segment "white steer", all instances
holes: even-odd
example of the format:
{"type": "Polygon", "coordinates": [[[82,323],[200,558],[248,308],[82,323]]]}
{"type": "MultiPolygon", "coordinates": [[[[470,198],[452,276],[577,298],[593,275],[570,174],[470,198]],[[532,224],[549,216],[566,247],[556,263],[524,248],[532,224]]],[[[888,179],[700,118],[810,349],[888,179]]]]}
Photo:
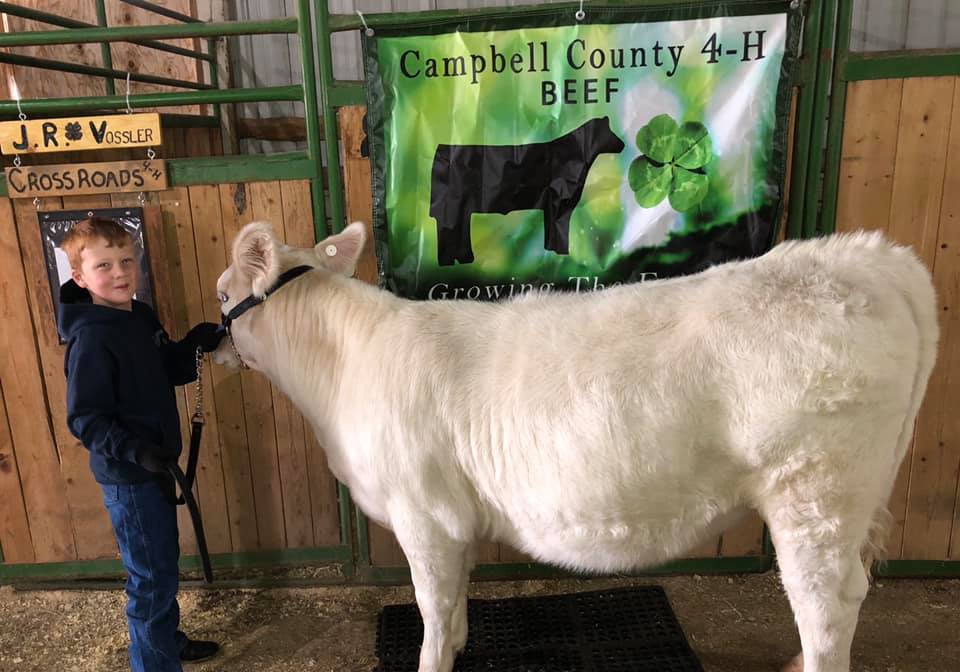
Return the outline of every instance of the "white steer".
{"type": "Polygon", "coordinates": [[[236,365],[240,359],[263,373],[291,399],[311,423],[335,473],[368,517],[393,530],[408,560],[425,629],[418,672],[448,672],[467,639],[466,595],[474,544],[487,538],[509,544],[544,562],[581,571],[618,572],[660,564],[715,536],[749,508],[759,511],[769,527],[802,642],[802,654],[791,664],[808,672],[849,672],[851,643],[868,580],[860,554],[878,539],[897,470],[905,455],[936,355],[938,332],[935,292],[928,272],[910,249],[893,245],[880,234],[857,234],[781,244],[759,258],[716,266],[697,275],[610,288],[596,293],[529,295],[506,302],[411,301],[351,278],[366,240],[363,226],[357,222],[311,249],[295,249],[276,240],[268,223],[246,225],[234,241],[232,263],[217,282],[224,313],[234,312],[231,335],[216,352],[217,362],[236,365]],[[282,272],[301,264],[314,268],[279,287],[282,272]]]}

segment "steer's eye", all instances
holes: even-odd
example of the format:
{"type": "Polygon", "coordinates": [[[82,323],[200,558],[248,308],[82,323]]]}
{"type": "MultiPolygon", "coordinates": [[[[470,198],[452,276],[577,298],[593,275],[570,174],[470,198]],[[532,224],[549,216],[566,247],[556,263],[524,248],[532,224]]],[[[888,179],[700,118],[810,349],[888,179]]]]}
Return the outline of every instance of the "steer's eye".
{"type": "Polygon", "coordinates": [[[220,303],[225,303],[229,300],[229,296],[226,294],[222,292],[218,292],[217,297],[220,303]]]}

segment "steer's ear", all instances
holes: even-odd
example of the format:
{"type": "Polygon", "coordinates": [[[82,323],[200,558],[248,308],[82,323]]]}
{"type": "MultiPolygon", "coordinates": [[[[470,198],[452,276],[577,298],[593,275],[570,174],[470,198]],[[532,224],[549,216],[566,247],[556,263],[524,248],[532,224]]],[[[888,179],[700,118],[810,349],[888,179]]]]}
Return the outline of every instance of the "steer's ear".
{"type": "Polygon", "coordinates": [[[322,265],[331,271],[348,276],[353,275],[365,244],[366,238],[366,228],[362,222],[353,222],[341,232],[327,238],[316,245],[314,249],[322,265]]]}
{"type": "Polygon", "coordinates": [[[266,292],[277,280],[278,270],[276,247],[271,226],[268,222],[258,221],[246,225],[238,234],[233,245],[233,263],[239,272],[248,278],[252,285],[252,294],[262,298],[266,292]]]}

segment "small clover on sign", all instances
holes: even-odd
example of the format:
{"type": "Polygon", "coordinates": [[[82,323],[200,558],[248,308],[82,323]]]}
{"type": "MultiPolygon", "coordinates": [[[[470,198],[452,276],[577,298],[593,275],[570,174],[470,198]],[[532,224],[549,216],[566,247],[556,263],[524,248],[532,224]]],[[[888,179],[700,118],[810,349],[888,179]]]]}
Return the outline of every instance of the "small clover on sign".
{"type": "Polygon", "coordinates": [[[80,123],[76,122],[70,122],[65,125],[65,133],[66,139],[73,141],[77,141],[81,139],[83,135],[80,123]]]}
{"type": "Polygon", "coordinates": [[[666,113],[655,117],[638,131],[636,141],[642,155],[631,163],[628,173],[628,180],[638,202],[643,207],[653,207],[667,197],[673,209],[683,212],[691,209],[705,199],[710,181],[704,169],[713,156],[711,139],[705,126],[699,122],[686,122],[680,126],[666,113]]]}

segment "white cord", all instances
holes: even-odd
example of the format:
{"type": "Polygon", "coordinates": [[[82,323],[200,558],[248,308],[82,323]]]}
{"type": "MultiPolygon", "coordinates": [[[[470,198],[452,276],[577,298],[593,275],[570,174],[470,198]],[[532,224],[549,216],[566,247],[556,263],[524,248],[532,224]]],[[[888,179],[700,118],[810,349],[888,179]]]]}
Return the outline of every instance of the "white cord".
{"type": "Polygon", "coordinates": [[[126,112],[130,115],[133,111],[130,105],[130,72],[128,71],[126,75],[126,112]]]}
{"type": "Polygon", "coordinates": [[[356,13],[359,17],[364,28],[366,36],[374,36],[374,30],[370,28],[366,22],[362,12],[360,10],[356,10],[356,13]]]}
{"type": "Polygon", "coordinates": [[[582,21],[585,17],[585,13],[583,9],[583,1],[585,0],[580,0],[579,5],[579,10],[575,13],[575,17],[578,21],[582,21]]]}

